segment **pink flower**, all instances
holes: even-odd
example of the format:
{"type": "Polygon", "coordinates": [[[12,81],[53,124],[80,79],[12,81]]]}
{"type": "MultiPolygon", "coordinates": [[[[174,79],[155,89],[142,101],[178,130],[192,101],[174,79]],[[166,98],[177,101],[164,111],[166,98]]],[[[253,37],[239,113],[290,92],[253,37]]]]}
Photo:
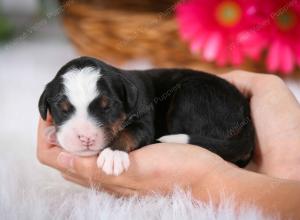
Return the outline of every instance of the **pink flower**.
{"type": "Polygon", "coordinates": [[[279,71],[283,73],[288,74],[292,72],[296,64],[300,65],[300,4],[298,0],[285,1],[281,0],[275,1],[269,0],[264,2],[261,6],[260,13],[262,17],[266,17],[268,20],[268,24],[259,31],[259,34],[266,40],[268,49],[266,59],[266,64],[267,68],[270,72],[274,72],[279,71]]]}
{"type": "Polygon", "coordinates": [[[243,61],[246,55],[248,55],[254,59],[259,59],[262,49],[265,44],[263,40],[255,31],[249,31],[258,23],[260,18],[256,16],[256,1],[240,0],[187,0],[178,5],[176,10],[179,27],[182,38],[190,43],[190,48],[193,53],[200,54],[203,59],[207,61],[216,61],[218,65],[224,65],[228,63],[235,65],[240,65],[243,61]]]}

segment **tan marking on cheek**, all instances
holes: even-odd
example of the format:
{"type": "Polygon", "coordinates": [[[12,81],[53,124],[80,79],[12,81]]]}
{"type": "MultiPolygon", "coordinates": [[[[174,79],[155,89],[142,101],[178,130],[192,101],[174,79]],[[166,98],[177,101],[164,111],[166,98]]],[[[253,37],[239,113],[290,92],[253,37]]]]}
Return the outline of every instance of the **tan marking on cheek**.
{"type": "Polygon", "coordinates": [[[112,135],[115,136],[125,128],[123,127],[126,117],[126,115],[124,114],[122,114],[121,117],[109,126],[111,131],[112,135]]]}
{"type": "Polygon", "coordinates": [[[122,122],[119,120],[115,122],[110,126],[110,129],[112,133],[113,136],[116,136],[122,129],[122,122]]]}
{"type": "Polygon", "coordinates": [[[129,152],[133,150],[137,147],[136,144],[134,137],[128,132],[124,131],[125,132],[122,132],[118,138],[114,143],[116,145],[118,145],[122,147],[122,149],[126,151],[127,152],[129,152]]]}
{"type": "Polygon", "coordinates": [[[108,127],[110,132],[109,131],[111,137],[110,137],[112,141],[111,143],[111,147],[114,148],[123,150],[127,152],[129,152],[133,150],[137,147],[136,144],[136,142],[134,138],[130,133],[125,130],[124,126],[123,128],[126,117],[125,113],[124,115],[123,113],[118,120],[117,120],[108,127]]]}

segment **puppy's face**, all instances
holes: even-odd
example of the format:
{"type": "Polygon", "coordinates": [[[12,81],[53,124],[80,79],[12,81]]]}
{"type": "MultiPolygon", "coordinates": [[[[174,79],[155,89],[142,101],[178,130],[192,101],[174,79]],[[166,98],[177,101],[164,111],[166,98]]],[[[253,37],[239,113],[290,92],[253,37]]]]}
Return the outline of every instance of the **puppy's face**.
{"type": "Polygon", "coordinates": [[[115,138],[122,129],[129,110],[131,108],[130,103],[135,100],[136,94],[136,88],[119,73],[110,73],[97,66],[91,66],[83,64],[80,68],[72,66],[69,68],[63,68],[52,81],[48,84],[39,101],[39,107],[42,118],[46,119],[47,111],[51,113],[56,129],[56,135],[59,145],[69,152],[84,156],[96,155],[115,138]]]}

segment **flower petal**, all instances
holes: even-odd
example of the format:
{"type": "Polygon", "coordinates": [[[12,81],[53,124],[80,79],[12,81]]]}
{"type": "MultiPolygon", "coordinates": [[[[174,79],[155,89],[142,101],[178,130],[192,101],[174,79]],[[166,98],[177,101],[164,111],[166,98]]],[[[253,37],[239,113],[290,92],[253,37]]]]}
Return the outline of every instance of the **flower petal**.
{"type": "Polygon", "coordinates": [[[256,44],[253,45],[249,44],[246,42],[243,43],[243,50],[247,56],[248,55],[251,58],[257,61],[260,57],[263,50],[267,45],[267,44],[266,40],[262,39],[259,39],[255,38],[257,39],[256,44]]]}
{"type": "Polygon", "coordinates": [[[243,59],[243,55],[239,47],[236,47],[232,49],[231,52],[231,61],[232,65],[237,66],[238,66],[242,63],[243,59]]]}
{"type": "Polygon", "coordinates": [[[280,66],[280,70],[285,74],[287,74],[291,73],[294,67],[294,59],[292,50],[289,45],[282,45],[282,49],[280,66]]]}
{"type": "Polygon", "coordinates": [[[180,32],[181,37],[185,40],[189,40],[194,38],[195,37],[196,37],[199,32],[200,30],[201,32],[201,27],[198,25],[188,25],[188,26],[186,25],[185,27],[181,27],[180,32]]]}
{"type": "Polygon", "coordinates": [[[203,51],[203,56],[205,60],[209,61],[213,61],[217,56],[220,49],[221,41],[221,37],[220,33],[216,32],[214,33],[213,33],[208,37],[205,45],[203,51]]]}
{"type": "Polygon", "coordinates": [[[268,71],[272,72],[276,71],[279,67],[280,59],[280,43],[279,41],[275,41],[271,46],[268,53],[266,63],[268,71]]]}
{"type": "Polygon", "coordinates": [[[296,47],[295,52],[295,58],[298,65],[299,67],[300,65],[300,47],[299,43],[296,47]]]}
{"type": "Polygon", "coordinates": [[[227,60],[228,52],[228,48],[226,46],[222,45],[220,48],[218,55],[216,59],[216,61],[217,65],[222,66],[224,66],[226,64],[227,60]]]}
{"type": "Polygon", "coordinates": [[[204,34],[199,34],[199,36],[191,42],[190,49],[193,54],[197,54],[201,51],[204,46],[205,40],[206,42],[206,36],[208,35],[204,34]]]}

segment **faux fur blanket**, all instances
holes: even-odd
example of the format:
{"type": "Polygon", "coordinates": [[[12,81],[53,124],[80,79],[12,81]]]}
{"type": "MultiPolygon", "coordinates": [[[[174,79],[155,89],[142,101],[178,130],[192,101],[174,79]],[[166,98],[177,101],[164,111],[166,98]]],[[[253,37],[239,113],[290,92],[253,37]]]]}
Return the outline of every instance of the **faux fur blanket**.
{"type": "Polygon", "coordinates": [[[81,220],[118,219],[166,219],[164,220],[176,219],[180,220],[189,219],[205,220],[212,219],[226,219],[230,220],[237,219],[249,220],[260,219],[269,219],[262,215],[258,208],[246,206],[237,211],[234,210],[234,201],[229,198],[224,199],[221,205],[217,208],[210,204],[206,204],[193,200],[189,194],[181,192],[178,190],[168,197],[164,197],[157,195],[150,196],[143,198],[134,197],[132,198],[116,198],[104,192],[98,192],[82,188],[74,185],[63,180],[58,173],[40,165],[33,158],[29,157],[18,158],[15,154],[1,154],[0,169],[0,219],[11,220],[15,220],[72,219],[81,220]]]}

